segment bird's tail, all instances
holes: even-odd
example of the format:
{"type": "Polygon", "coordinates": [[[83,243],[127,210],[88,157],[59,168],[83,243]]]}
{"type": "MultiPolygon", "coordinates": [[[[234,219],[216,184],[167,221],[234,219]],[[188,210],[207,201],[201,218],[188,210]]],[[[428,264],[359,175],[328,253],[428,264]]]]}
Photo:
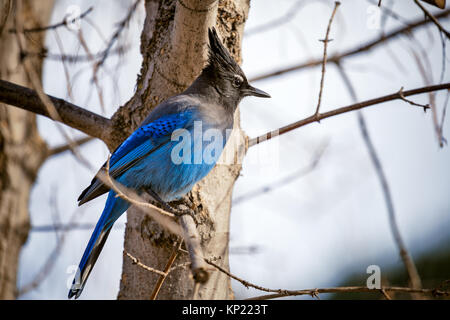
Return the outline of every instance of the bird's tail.
{"type": "Polygon", "coordinates": [[[129,208],[129,202],[117,197],[114,191],[110,191],[102,214],[97,224],[86,248],[78,268],[70,290],[68,295],[69,299],[75,296],[75,299],[79,297],[84,287],[90,273],[104,245],[114,223],[121,215],[124,212],[129,208]]]}

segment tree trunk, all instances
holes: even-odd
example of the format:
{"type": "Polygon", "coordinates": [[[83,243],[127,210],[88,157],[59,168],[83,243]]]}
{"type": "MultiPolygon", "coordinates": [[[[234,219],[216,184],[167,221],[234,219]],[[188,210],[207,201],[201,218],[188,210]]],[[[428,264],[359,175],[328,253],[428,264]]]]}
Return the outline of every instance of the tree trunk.
{"type": "MultiPolygon", "coordinates": [[[[143,62],[135,96],[113,116],[116,132],[133,131],[149,112],[153,108],[165,99],[186,89],[200,72],[206,59],[206,41],[207,29],[215,25],[225,44],[236,60],[240,62],[240,50],[244,24],[247,19],[249,0],[176,0],[169,1],[147,0],[145,4],[146,18],[141,38],[141,52],[143,56],[143,62]]],[[[208,176],[196,185],[190,196],[197,209],[197,214],[201,221],[198,227],[205,257],[214,259],[217,263],[228,270],[229,221],[231,205],[231,195],[234,183],[239,174],[241,167],[240,160],[232,163],[218,164],[208,176]]],[[[127,224],[125,236],[124,250],[136,257],[143,263],[156,269],[163,270],[170,256],[175,238],[163,230],[155,222],[139,213],[134,207],[127,211],[127,224]]],[[[140,267],[124,255],[122,277],[118,299],[149,299],[159,276],[140,267]]],[[[192,299],[194,285],[189,268],[180,268],[169,274],[159,292],[158,299],[192,299]]],[[[200,288],[199,295],[200,299],[231,299],[233,295],[228,277],[218,271],[212,270],[210,280],[200,288]]],[[[232,155],[231,159],[241,159],[245,148],[242,131],[236,130],[237,144],[229,141],[223,153],[232,155]]],[[[188,262],[187,255],[180,254],[173,265],[188,262]]],[[[236,114],[235,128],[239,129],[239,115],[236,114]]],[[[123,135],[113,139],[118,142],[124,139],[123,135]]]]}
{"type": "MultiPolygon", "coordinates": [[[[30,190],[34,182],[39,168],[45,158],[46,145],[37,132],[36,116],[32,113],[19,109],[0,104],[0,299],[14,299],[16,295],[16,277],[20,250],[27,238],[30,225],[28,209],[28,203],[30,190]]],[[[0,78],[9,81],[26,86],[31,86],[22,67],[20,58],[24,58],[18,47],[15,34],[8,31],[14,27],[14,15],[20,15],[20,20],[24,22],[24,28],[28,28],[47,25],[53,8],[53,0],[39,1],[28,0],[23,2],[19,9],[16,1],[0,0],[0,78]]],[[[44,32],[27,34],[27,51],[40,52],[44,42],[44,32]]],[[[32,63],[40,76],[42,69],[42,59],[25,57],[27,59],[33,59],[32,63]]]]}

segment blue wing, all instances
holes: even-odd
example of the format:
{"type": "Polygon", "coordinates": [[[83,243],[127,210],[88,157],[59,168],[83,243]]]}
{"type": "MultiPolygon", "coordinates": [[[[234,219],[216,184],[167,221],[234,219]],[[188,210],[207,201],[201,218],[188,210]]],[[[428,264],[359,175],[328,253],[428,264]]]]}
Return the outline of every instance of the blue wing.
{"type": "MultiPolygon", "coordinates": [[[[165,144],[170,141],[172,132],[177,129],[184,128],[192,119],[192,111],[183,111],[185,112],[171,114],[163,116],[147,124],[143,125],[133,132],[113,153],[110,159],[110,176],[115,179],[135,165],[141,160],[165,144]]],[[[89,186],[82,193],[78,199],[80,205],[89,201],[109,191],[109,187],[103,184],[100,179],[94,178],[89,186]]],[[[105,162],[101,170],[107,166],[105,162]]]]}

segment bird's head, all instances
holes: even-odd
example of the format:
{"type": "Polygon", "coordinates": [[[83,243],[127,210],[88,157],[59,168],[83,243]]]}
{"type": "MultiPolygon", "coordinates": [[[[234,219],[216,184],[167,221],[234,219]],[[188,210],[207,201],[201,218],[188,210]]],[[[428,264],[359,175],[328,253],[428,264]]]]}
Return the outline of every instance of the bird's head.
{"type": "Polygon", "coordinates": [[[250,85],[244,73],[238,64],[234,60],[222,43],[214,27],[208,30],[209,45],[208,46],[208,62],[202,73],[202,76],[207,78],[208,83],[213,87],[226,104],[236,108],[241,99],[247,96],[252,96],[270,98],[270,95],[265,92],[250,85]]]}

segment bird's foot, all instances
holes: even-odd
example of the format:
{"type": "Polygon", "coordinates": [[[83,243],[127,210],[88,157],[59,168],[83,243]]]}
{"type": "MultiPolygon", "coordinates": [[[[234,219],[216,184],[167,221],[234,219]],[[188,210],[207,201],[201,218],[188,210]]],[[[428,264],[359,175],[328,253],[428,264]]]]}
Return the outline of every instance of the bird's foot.
{"type": "Polygon", "coordinates": [[[184,215],[187,215],[191,216],[196,224],[197,226],[199,223],[199,222],[196,217],[195,214],[194,210],[182,205],[175,209],[174,209],[173,213],[175,216],[180,217],[184,215]]]}
{"type": "Polygon", "coordinates": [[[192,217],[197,226],[199,223],[195,214],[194,206],[192,202],[189,198],[185,197],[181,199],[176,201],[171,202],[172,212],[172,213],[178,217],[180,217],[184,215],[188,215],[192,217]]]}
{"type": "Polygon", "coordinates": [[[173,214],[179,218],[184,215],[190,215],[193,219],[197,226],[199,223],[195,215],[195,207],[193,203],[187,195],[182,198],[178,200],[173,201],[169,204],[164,201],[154,192],[150,188],[145,190],[152,198],[156,200],[155,204],[159,207],[173,214]]]}

